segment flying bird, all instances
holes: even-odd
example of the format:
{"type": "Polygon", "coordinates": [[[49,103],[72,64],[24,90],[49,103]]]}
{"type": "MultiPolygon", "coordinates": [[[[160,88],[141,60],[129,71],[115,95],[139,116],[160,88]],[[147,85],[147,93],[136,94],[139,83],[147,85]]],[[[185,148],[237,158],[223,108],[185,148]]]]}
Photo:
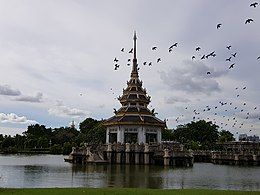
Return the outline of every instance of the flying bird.
{"type": "Polygon", "coordinates": [[[158,48],[155,46],[151,48],[153,49],[151,50],[156,50],[158,48]]]}
{"type": "Polygon", "coordinates": [[[208,71],[207,73],[208,75],[212,73],[208,71]]]}
{"type": "Polygon", "coordinates": [[[245,23],[245,24],[253,22],[253,19],[250,18],[246,20],[245,23]]]}
{"type": "Polygon", "coordinates": [[[198,47],[194,50],[198,51],[202,48],[198,47]]]}
{"type": "Polygon", "coordinates": [[[195,56],[192,56],[192,60],[195,59],[195,56]]]}
{"type": "Polygon", "coordinates": [[[243,87],[242,90],[245,90],[246,88],[247,87],[243,87]]]}
{"type": "Polygon", "coordinates": [[[217,25],[217,29],[219,29],[220,28],[222,24],[220,23],[218,24],[217,25]]]}
{"type": "Polygon", "coordinates": [[[178,42],[177,44],[177,42],[175,43],[168,48],[171,49],[174,47],[177,47],[178,42]]]}
{"type": "Polygon", "coordinates": [[[204,54],[201,58],[201,59],[205,59],[205,55],[204,54]]]}
{"type": "Polygon", "coordinates": [[[161,58],[158,58],[157,61],[158,64],[161,60],[161,58]]]}
{"type": "Polygon", "coordinates": [[[226,47],[229,51],[231,49],[231,45],[230,45],[226,47]]]}
{"type": "Polygon", "coordinates": [[[144,63],[143,61],[143,65],[146,65],[147,64],[146,60],[144,63]]]}
{"type": "Polygon", "coordinates": [[[120,65],[116,64],[115,65],[114,71],[115,70],[117,70],[118,69],[120,65]]]}
{"type": "Polygon", "coordinates": [[[215,51],[214,51],[210,53],[209,56],[214,56],[215,55],[215,51]]]}
{"type": "Polygon", "coordinates": [[[133,53],[133,48],[131,48],[131,51],[130,49],[129,53],[133,53]]]}
{"type": "Polygon", "coordinates": [[[130,62],[132,60],[130,58],[126,61],[130,62]]]}
{"type": "Polygon", "coordinates": [[[251,7],[257,8],[256,7],[258,4],[258,2],[253,2],[255,3],[250,4],[250,8],[251,7]]]}
{"type": "Polygon", "coordinates": [[[148,62],[150,63],[147,65],[152,66],[152,62],[148,62]]]}
{"type": "Polygon", "coordinates": [[[234,68],[235,63],[234,63],[230,65],[229,68],[229,69],[234,68]]]}
{"type": "Polygon", "coordinates": [[[121,52],[124,52],[124,48],[123,49],[122,47],[121,52]]]}
{"type": "Polygon", "coordinates": [[[118,60],[115,56],[114,61],[114,62],[118,62],[118,60]]]}
{"type": "Polygon", "coordinates": [[[236,57],[236,53],[237,55],[236,51],[234,54],[230,54],[234,57],[236,57]]]}
{"type": "Polygon", "coordinates": [[[168,52],[169,51],[170,54],[172,52],[172,48],[169,48],[168,52]]]}
{"type": "Polygon", "coordinates": [[[231,57],[230,57],[225,60],[227,61],[231,61],[231,57]]]}
{"type": "Polygon", "coordinates": [[[258,55],[257,60],[260,60],[260,56],[259,57],[258,55]]]}

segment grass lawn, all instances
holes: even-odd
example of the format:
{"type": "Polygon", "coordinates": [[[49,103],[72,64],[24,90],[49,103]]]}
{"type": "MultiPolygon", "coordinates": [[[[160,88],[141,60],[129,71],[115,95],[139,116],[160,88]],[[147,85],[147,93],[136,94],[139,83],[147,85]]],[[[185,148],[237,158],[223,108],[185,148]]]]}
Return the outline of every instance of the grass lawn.
{"type": "Polygon", "coordinates": [[[125,188],[101,188],[97,189],[89,188],[60,188],[28,189],[10,189],[0,188],[0,195],[26,195],[30,194],[31,195],[35,194],[36,195],[46,195],[50,194],[55,195],[81,195],[85,194],[94,195],[114,195],[118,194],[126,195],[130,194],[137,195],[141,194],[148,195],[156,195],[160,194],[165,195],[171,194],[171,195],[175,194],[182,195],[193,195],[200,194],[198,195],[207,194],[211,194],[216,195],[220,194],[233,195],[237,195],[248,194],[252,195],[256,194],[260,195],[260,191],[239,191],[219,190],[197,189],[187,189],[181,190],[175,189],[171,190],[151,189],[143,189],[131,188],[133,189],[125,188]]]}

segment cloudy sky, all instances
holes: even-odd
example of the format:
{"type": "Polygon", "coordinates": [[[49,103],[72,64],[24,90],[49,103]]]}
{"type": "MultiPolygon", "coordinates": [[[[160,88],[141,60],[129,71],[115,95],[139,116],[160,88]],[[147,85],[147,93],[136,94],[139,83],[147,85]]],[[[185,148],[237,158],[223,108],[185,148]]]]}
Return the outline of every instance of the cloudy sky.
{"type": "Polygon", "coordinates": [[[195,120],[203,119],[214,122],[224,129],[229,130],[234,133],[260,134],[260,60],[256,60],[260,54],[260,6],[250,7],[251,1],[237,0],[165,0],[161,1],[149,0],[136,0],[126,1],[112,0],[108,1],[68,0],[0,0],[0,133],[13,135],[25,131],[28,124],[39,123],[51,127],[67,126],[73,119],[78,123],[88,117],[99,119],[104,119],[113,115],[113,108],[119,108],[120,104],[116,99],[122,92],[130,75],[131,67],[127,65],[127,59],[133,57],[128,52],[132,47],[133,31],[137,30],[137,54],[140,70],[139,74],[144,86],[153,100],[148,108],[155,108],[159,118],[166,119],[169,128],[195,120]],[[113,61],[115,57],[119,60],[120,68],[115,72],[113,61]],[[170,46],[177,42],[177,47],[173,47],[172,52],[168,51],[170,46]],[[142,65],[144,61],[152,62],[152,66],[142,65]],[[254,22],[244,24],[250,17],[254,22]],[[157,46],[157,50],[151,50],[152,46],[157,46]],[[216,28],[217,24],[221,24],[220,29],[216,28]],[[121,48],[125,48],[125,52],[120,52],[121,48]],[[161,62],[157,63],[157,58],[161,58],[161,62]],[[230,50],[225,47],[231,45],[230,50]],[[197,46],[202,49],[196,51],[197,46]],[[203,55],[208,56],[203,59],[203,55]],[[228,68],[233,64],[233,68],[228,68]]]}

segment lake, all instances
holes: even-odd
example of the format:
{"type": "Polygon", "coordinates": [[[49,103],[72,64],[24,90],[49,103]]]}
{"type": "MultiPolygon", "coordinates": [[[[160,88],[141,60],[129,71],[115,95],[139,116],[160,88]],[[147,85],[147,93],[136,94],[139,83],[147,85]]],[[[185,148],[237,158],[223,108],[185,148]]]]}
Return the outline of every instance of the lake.
{"type": "Polygon", "coordinates": [[[64,156],[60,155],[0,155],[0,187],[17,188],[39,188],[62,187],[90,187],[94,188],[111,187],[146,188],[176,189],[185,188],[204,188],[219,189],[242,190],[260,190],[260,167],[244,167],[238,166],[216,165],[209,163],[195,163],[193,167],[189,168],[175,168],[155,166],[113,165],[87,165],[89,166],[74,165],[64,162],[64,156]]]}

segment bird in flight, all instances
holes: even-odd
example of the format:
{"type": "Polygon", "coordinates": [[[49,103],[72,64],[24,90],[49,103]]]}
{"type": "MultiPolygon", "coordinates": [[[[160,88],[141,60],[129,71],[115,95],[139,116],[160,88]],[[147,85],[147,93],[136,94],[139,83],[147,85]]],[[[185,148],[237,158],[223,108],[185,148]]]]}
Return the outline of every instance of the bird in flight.
{"type": "Polygon", "coordinates": [[[161,58],[158,58],[157,61],[158,64],[161,60],[161,58]]]}
{"type": "Polygon", "coordinates": [[[148,62],[150,63],[147,65],[152,66],[152,62],[148,62]]]}
{"type": "Polygon", "coordinates": [[[123,49],[122,47],[121,52],[124,52],[124,48],[123,49]]]}
{"type": "Polygon", "coordinates": [[[118,62],[118,60],[115,56],[114,61],[114,62],[118,62]]]}
{"type": "Polygon", "coordinates": [[[243,87],[242,90],[245,90],[246,88],[247,87],[243,87]]]}
{"type": "Polygon", "coordinates": [[[117,70],[118,69],[120,65],[116,64],[115,65],[114,71],[115,70],[117,70]]]}
{"type": "Polygon", "coordinates": [[[259,57],[258,55],[257,60],[260,60],[260,56],[259,57]]]}
{"type": "Polygon", "coordinates": [[[156,50],[158,48],[155,46],[151,48],[153,49],[151,50],[156,50]]]}
{"type": "Polygon", "coordinates": [[[195,56],[192,56],[192,60],[195,59],[195,56]]]}
{"type": "Polygon", "coordinates": [[[132,60],[130,58],[126,61],[130,62],[132,60]]]}
{"type": "Polygon", "coordinates": [[[250,4],[250,8],[251,7],[257,8],[256,7],[258,4],[258,2],[253,2],[255,3],[250,4]]]}
{"type": "Polygon", "coordinates": [[[226,47],[229,51],[231,49],[231,45],[230,45],[226,47]]]}
{"type": "Polygon", "coordinates": [[[236,53],[237,55],[236,51],[234,54],[230,54],[234,57],[236,57],[236,53]]]}
{"type": "Polygon", "coordinates": [[[217,29],[219,29],[220,28],[222,24],[220,23],[218,24],[217,25],[217,29]]]}
{"type": "Polygon", "coordinates": [[[133,48],[131,48],[131,51],[130,49],[129,53],[133,53],[133,48]]]}
{"type": "Polygon", "coordinates": [[[208,75],[211,74],[209,71],[207,73],[208,75]]]}
{"type": "Polygon", "coordinates": [[[146,65],[147,64],[146,60],[144,63],[143,61],[143,65],[146,65]]]}
{"type": "Polygon", "coordinates": [[[234,63],[230,65],[229,69],[234,68],[235,63],[234,63]]]}
{"type": "Polygon", "coordinates": [[[225,60],[227,61],[231,61],[231,57],[230,57],[225,60]]]}
{"type": "Polygon", "coordinates": [[[175,43],[168,48],[171,49],[174,47],[177,47],[178,42],[177,44],[177,42],[175,43]]]}
{"type": "Polygon", "coordinates": [[[204,54],[201,58],[201,59],[205,59],[205,55],[204,54]]]}
{"type": "Polygon", "coordinates": [[[202,48],[198,47],[194,50],[198,51],[202,48]]]}
{"type": "Polygon", "coordinates": [[[245,24],[253,22],[253,19],[250,18],[246,20],[245,23],[245,24]]]}

